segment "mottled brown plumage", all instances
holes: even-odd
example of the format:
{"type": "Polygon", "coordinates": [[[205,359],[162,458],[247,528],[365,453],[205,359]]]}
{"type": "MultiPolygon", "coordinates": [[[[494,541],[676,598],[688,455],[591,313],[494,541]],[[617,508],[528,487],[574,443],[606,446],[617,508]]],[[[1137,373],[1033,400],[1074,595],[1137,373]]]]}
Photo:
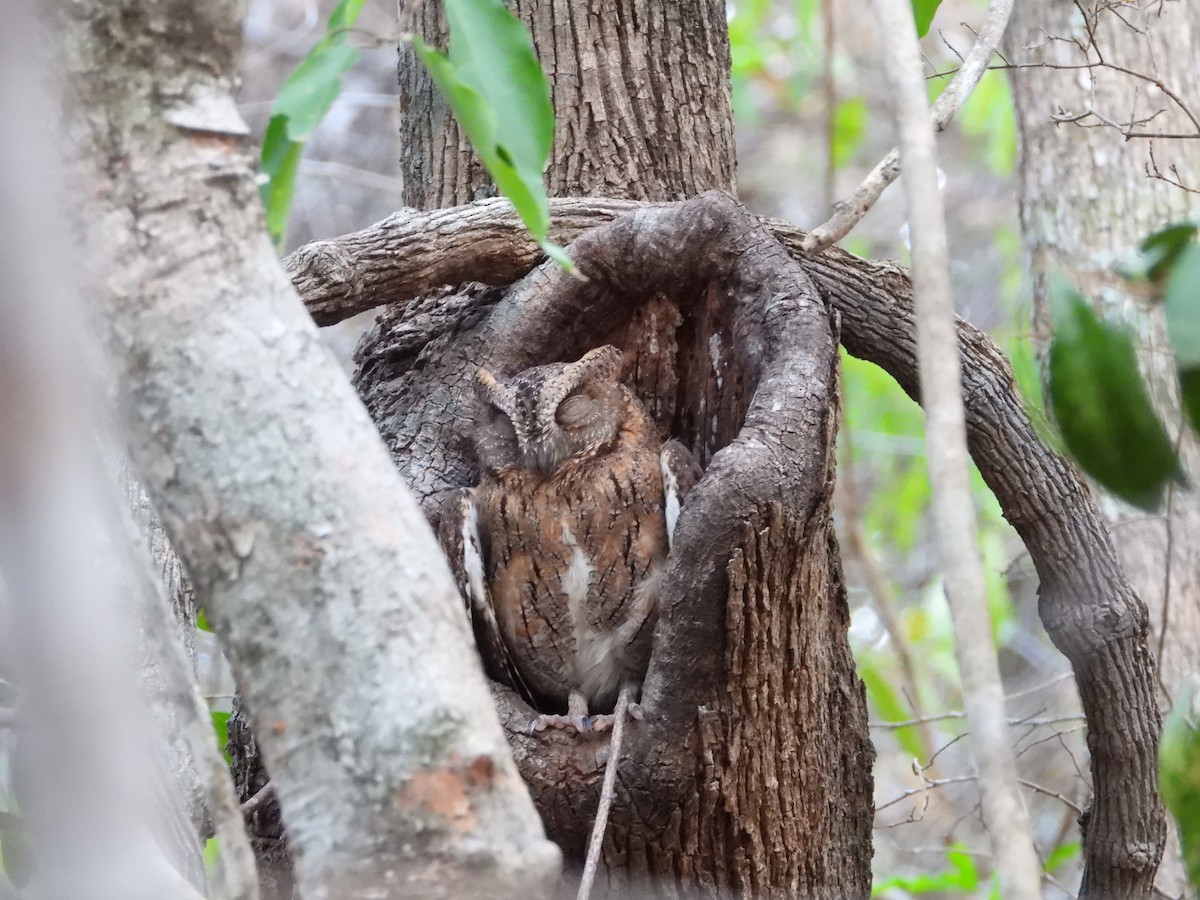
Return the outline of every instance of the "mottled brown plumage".
{"type": "Polygon", "coordinates": [[[535,367],[503,380],[481,369],[476,388],[485,409],[475,440],[482,478],[478,487],[463,492],[449,507],[442,528],[443,539],[469,602],[484,660],[493,675],[517,688],[542,709],[567,708],[568,716],[543,716],[550,724],[586,725],[588,710],[610,709],[622,685],[638,685],[648,664],[658,591],[681,498],[698,477],[698,468],[685,448],[673,441],[664,445],[640,402],[617,378],[622,354],[608,346],[591,351],[577,362],[535,367]]]}

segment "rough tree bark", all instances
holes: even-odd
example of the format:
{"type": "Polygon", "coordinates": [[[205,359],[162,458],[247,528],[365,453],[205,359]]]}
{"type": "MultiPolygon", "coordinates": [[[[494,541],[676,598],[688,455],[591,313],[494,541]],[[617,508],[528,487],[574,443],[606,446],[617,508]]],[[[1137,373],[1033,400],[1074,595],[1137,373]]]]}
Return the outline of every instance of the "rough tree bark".
{"type": "MultiPolygon", "coordinates": [[[[191,818],[200,781],[179,726],[188,721],[191,682],[165,605],[130,553],[134,534],[116,514],[115,491],[101,451],[111,447],[93,334],[85,327],[80,292],[61,255],[75,256],[68,229],[62,167],[48,113],[59,106],[60,78],[44,48],[49,31],[37,16],[36,2],[10,4],[0,40],[0,115],[14,131],[0,148],[0,206],[13,229],[0,250],[7,287],[0,297],[0,422],[0,629],[4,635],[4,668],[18,699],[16,714],[2,723],[17,730],[5,774],[20,806],[4,814],[28,828],[32,854],[6,830],[0,893],[7,897],[10,877],[30,897],[114,898],[201,897],[206,885],[201,842],[191,818]]],[[[229,798],[228,774],[219,770],[229,798]]]]}
{"type": "MultiPolygon", "coordinates": [[[[836,328],[811,281],[747,213],[721,193],[593,230],[569,249],[591,281],[584,287],[551,268],[538,269],[509,289],[439,298],[385,316],[359,349],[358,386],[407,480],[435,519],[443,492],[477,480],[461,418],[473,412],[468,380],[479,364],[505,374],[612,342],[626,350],[627,377],[662,431],[687,443],[708,469],[681,518],[661,603],[664,610],[643,695],[648,721],[631,726],[600,881],[616,892],[636,883],[653,894],[731,890],[741,895],[866,896],[870,884],[871,762],[864,695],[848,648],[848,612],[829,515],[836,408],[836,328]],[[478,300],[477,315],[461,321],[453,313],[478,300]]],[[[711,188],[732,189],[734,163],[724,3],[708,0],[662,4],[553,1],[517,4],[552,83],[558,132],[547,184],[551,193],[681,201],[711,188]]],[[[551,837],[578,863],[595,810],[604,746],[563,734],[523,735],[533,710],[499,690],[497,696],[519,762],[551,837]]],[[[400,74],[406,200],[428,210],[495,193],[424,72],[405,50],[400,74]]],[[[413,29],[439,42],[445,37],[437,3],[417,3],[413,29]]]]}
{"type": "MultiPolygon", "coordinates": [[[[1200,140],[1128,139],[1093,115],[1076,124],[1056,124],[1053,117],[1095,113],[1117,124],[1163,112],[1131,130],[1141,133],[1200,133],[1200,126],[1159,88],[1131,72],[1156,78],[1191,105],[1192,116],[1200,113],[1194,88],[1200,81],[1200,8],[1191,3],[1108,4],[1022,1],[1017,4],[1008,38],[1011,60],[1026,67],[1011,72],[1020,147],[1020,196],[1022,229],[1034,276],[1034,338],[1044,352],[1051,334],[1047,279],[1056,272],[1073,276],[1099,312],[1132,325],[1141,371],[1189,472],[1200,473],[1200,440],[1185,427],[1179,403],[1177,379],[1161,306],[1127,287],[1114,269],[1132,257],[1142,239],[1162,226],[1200,216],[1200,195],[1149,176],[1148,168],[1200,190],[1200,140]],[[1130,73],[1080,64],[1102,60],[1126,68],[1130,73]]],[[[1124,569],[1150,610],[1151,646],[1157,653],[1160,687],[1168,705],[1200,661],[1200,490],[1172,484],[1166,509],[1155,516],[1108,499],[1104,506],[1124,569]]],[[[1176,855],[1174,863],[1164,866],[1159,887],[1176,896],[1188,883],[1176,855]]]]}
{"type": "Polygon", "coordinates": [[[134,464],[221,640],[259,726],[258,733],[299,858],[299,883],[307,897],[440,897],[530,895],[554,877],[560,854],[546,839],[499,727],[445,561],[362,408],[295,297],[266,238],[253,165],[241,142],[246,133],[230,94],[239,46],[237,4],[88,0],[63,7],[61,25],[75,101],[71,123],[84,203],[82,221],[116,367],[134,464]]]}
{"type": "MultiPolygon", "coordinates": [[[[1152,661],[1147,643],[1147,611],[1125,577],[1104,524],[1088,490],[1072,467],[1042,443],[1018,395],[1012,370],[1002,352],[985,334],[959,321],[969,446],[973,458],[1031,554],[1040,579],[1039,613],[1050,637],[1072,664],[1088,724],[1094,797],[1087,819],[1083,856],[1093,884],[1110,885],[1112,893],[1094,892],[1094,896],[1141,896],[1149,893],[1162,842],[1163,814],[1154,777],[1159,723],[1152,661]]],[[[488,200],[451,210],[402,211],[363,231],[303,247],[284,262],[308,307],[321,322],[333,323],[381,304],[407,302],[445,285],[510,283],[537,264],[540,254],[506,201],[488,200]]],[[[863,260],[834,248],[812,258],[803,254],[807,235],[788,223],[772,219],[764,223],[809,274],[840,318],[842,342],[850,353],[881,366],[915,399],[920,401],[911,287],[906,271],[892,263],[863,260]]],[[[413,327],[393,329],[390,346],[397,355],[416,355],[432,337],[478,322],[496,302],[496,293],[484,290],[446,300],[417,300],[407,313],[393,309],[388,315],[413,321],[413,327]]],[[[633,201],[588,199],[552,200],[552,239],[566,244],[599,225],[642,207],[633,201]]]]}

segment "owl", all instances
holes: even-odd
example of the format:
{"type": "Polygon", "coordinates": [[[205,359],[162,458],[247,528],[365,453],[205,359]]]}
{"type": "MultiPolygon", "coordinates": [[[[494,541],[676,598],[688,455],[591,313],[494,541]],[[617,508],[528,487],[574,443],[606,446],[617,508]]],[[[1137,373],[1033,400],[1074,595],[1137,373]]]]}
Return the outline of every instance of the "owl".
{"type": "Polygon", "coordinates": [[[585,731],[612,723],[592,714],[611,710],[621,688],[637,689],[648,666],[659,588],[681,504],[701,473],[689,451],[677,441],[663,442],[638,398],[617,379],[623,355],[613,346],[602,346],[574,361],[534,367],[504,379],[480,369],[474,383],[483,414],[474,436],[481,480],[478,486],[458,492],[447,507],[440,526],[441,537],[465,597],[485,666],[493,677],[521,692],[542,714],[531,726],[532,731],[555,725],[585,731]]]}

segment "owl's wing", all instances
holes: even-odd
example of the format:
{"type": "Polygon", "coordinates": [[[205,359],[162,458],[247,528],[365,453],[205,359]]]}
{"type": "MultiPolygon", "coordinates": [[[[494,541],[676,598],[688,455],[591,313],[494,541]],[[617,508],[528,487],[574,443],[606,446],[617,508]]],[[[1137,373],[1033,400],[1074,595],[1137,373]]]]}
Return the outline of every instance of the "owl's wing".
{"type": "Polygon", "coordinates": [[[664,498],[668,543],[668,550],[673,549],[674,533],[683,502],[702,475],[702,470],[690,450],[677,440],[671,439],[665,443],[660,453],[660,461],[664,490],[664,498]]]}
{"type": "Polygon", "coordinates": [[[530,694],[514,663],[500,632],[486,578],[486,559],[474,493],[470,488],[454,492],[446,504],[439,525],[439,538],[466,603],[477,647],[489,675],[530,699],[530,694]]]}

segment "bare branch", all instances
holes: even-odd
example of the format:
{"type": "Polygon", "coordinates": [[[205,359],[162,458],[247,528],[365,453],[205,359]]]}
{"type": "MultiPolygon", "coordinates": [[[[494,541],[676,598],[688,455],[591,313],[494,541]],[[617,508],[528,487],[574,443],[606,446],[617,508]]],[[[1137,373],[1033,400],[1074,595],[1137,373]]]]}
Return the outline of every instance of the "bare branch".
{"type": "MultiPolygon", "coordinates": [[[[1003,35],[1014,0],[992,0],[975,44],[950,84],[935,102],[932,112],[933,127],[939,132],[943,131],[974,89],[987,68],[1003,35]]],[[[876,166],[852,195],[838,204],[832,218],[809,232],[801,248],[806,253],[815,254],[844,238],[875,204],[884,191],[900,175],[900,151],[894,147],[876,166]]]]}
{"type": "Polygon", "coordinates": [[[269,781],[260,788],[247,800],[241,804],[240,811],[243,816],[248,816],[252,814],[266,802],[274,796],[274,788],[272,782],[269,781]]]}
{"type": "MultiPolygon", "coordinates": [[[[1177,165],[1173,163],[1168,166],[1169,176],[1163,173],[1155,157],[1153,141],[1148,146],[1148,159],[1145,165],[1145,172],[1148,177],[1167,183],[1189,193],[1200,193],[1200,187],[1196,187],[1183,183],[1177,165]]],[[[1166,633],[1164,626],[1160,634],[1159,659],[1162,651],[1161,639],[1166,633]]],[[[1168,503],[1173,499],[1175,486],[1172,482],[1171,492],[1168,496],[1168,503]]],[[[1164,618],[1167,611],[1164,606],[1164,618]]]]}
{"type": "Polygon", "coordinates": [[[932,501],[946,592],[952,616],[965,705],[972,732],[971,749],[980,769],[982,807],[1005,895],[1030,900],[1040,897],[1040,869],[1034,849],[1031,824],[1018,785],[1015,759],[1007,738],[1005,709],[996,648],[993,639],[970,484],[961,368],[950,283],[945,218],[937,175],[936,134],[928,110],[912,11],[908,0],[874,0],[879,33],[892,36],[884,61],[892,86],[901,157],[906,173],[904,187],[911,236],[920,384],[925,413],[932,501]]]}
{"type": "Polygon", "coordinates": [[[609,756],[605,769],[600,795],[600,799],[592,830],[581,880],[576,900],[589,900],[590,895],[597,871],[613,797],[627,714],[629,709],[631,688],[626,686],[621,689],[613,714],[613,725],[609,748],[609,756]]]}

